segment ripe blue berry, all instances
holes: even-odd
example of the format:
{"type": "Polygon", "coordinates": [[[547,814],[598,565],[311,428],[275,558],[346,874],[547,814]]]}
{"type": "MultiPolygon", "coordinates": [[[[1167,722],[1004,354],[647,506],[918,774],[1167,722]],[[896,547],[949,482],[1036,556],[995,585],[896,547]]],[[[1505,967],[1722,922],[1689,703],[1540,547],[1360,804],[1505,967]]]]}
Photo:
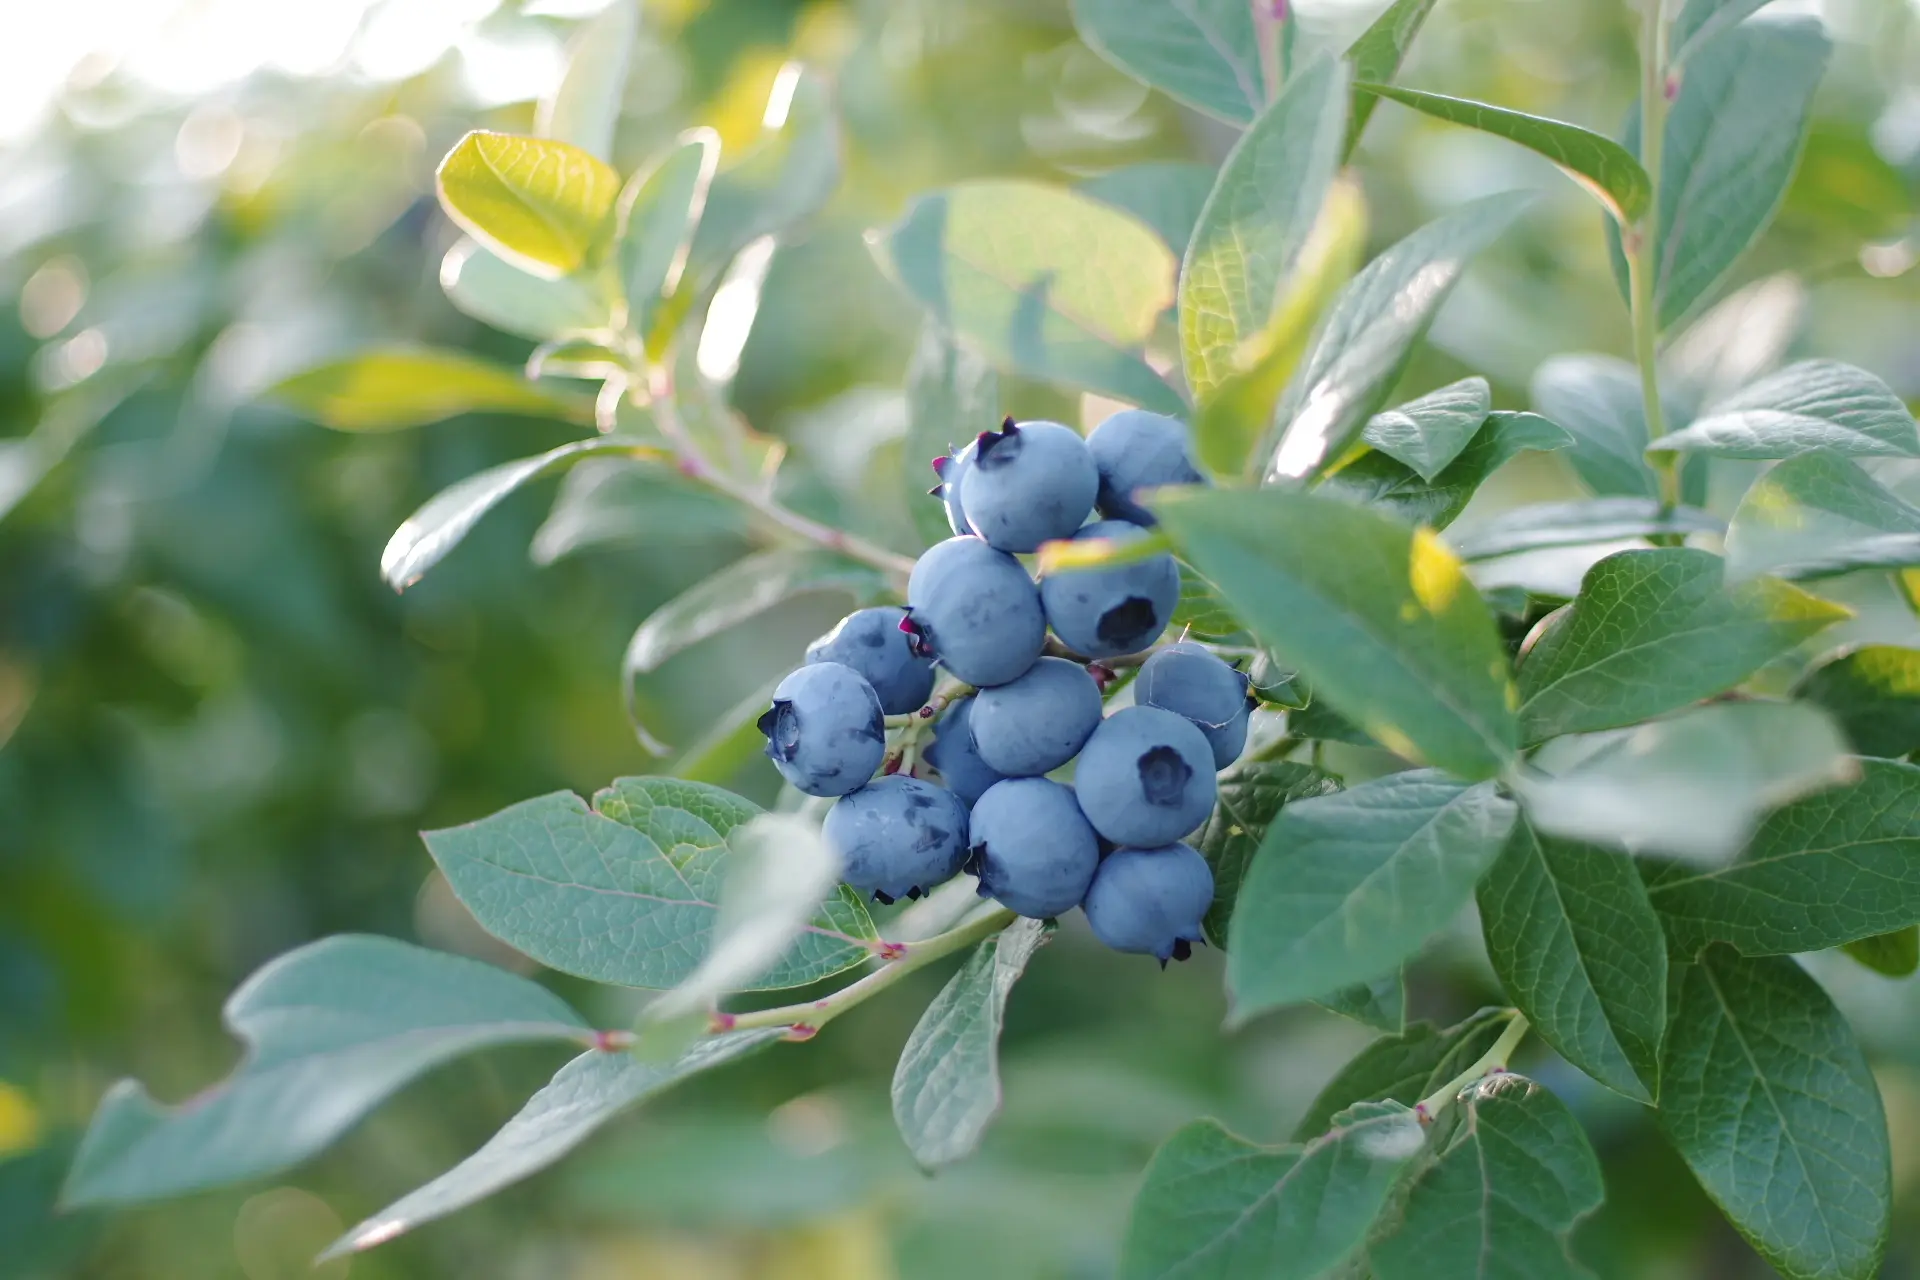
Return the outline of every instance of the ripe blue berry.
{"type": "Polygon", "coordinates": [[[926,704],[935,680],[931,659],[914,656],[908,636],[899,629],[906,612],[899,607],[883,606],[859,610],[843,619],[832,631],[814,641],[806,650],[807,662],[837,662],[856,670],[872,684],[886,715],[908,714],[926,704]]]}
{"type": "Polygon", "coordinates": [[[819,662],[794,670],[776,687],[771,708],[758,719],[758,728],[769,738],[765,750],[781,774],[800,791],[817,797],[842,796],[865,784],[879,766],[885,754],[884,723],[879,700],[870,683],[854,669],[835,662],[819,662]]]}
{"type": "Polygon", "coordinates": [[[949,455],[934,459],[932,465],[939,482],[929,493],[943,501],[950,527],[957,536],[972,533],[961,497],[961,486],[965,476],[972,466],[976,451],[976,442],[969,442],[964,448],[949,455]]]}
{"type": "Polygon", "coordinates": [[[1086,441],[1099,475],[1098,504],[1102,515],[1150,527],[1156,523],[1154,516],[1132,498],[1136,491],[1166,485],[1205,483],[1204,478],[1192,461],[1190,435],[1186,425],[1175,419],[1147,411],[1135,409],[1119,411],[1098,424],[1086,441]]]}
{"type": "Polygon", "coordinates": [[[1069,537],[1090,515],[1098,488],[1098,474],[1083,438],[1069,427],[1044,420],[1016,424],[1010,417],[999,432],[982,433],[976,441],[974,458],[961,483],[964,513],[973,530],[998,550],[1031,553],[1044,541],[1069,537]]]}
{"type": "Polygon", "coordinates": [[[901,897],[916,897],[955,875],[967,855],[968,814],[965,804],[952,792],[924,781],[897,774],[879,778],[837,800],[824,819],[824,837],[841,857],[843,881],[885,904],[901,897]]]}
{"type": "MultiPolygon", "coordinates": [[[[1180,571],[1172,556],[1163,553],[1141,561],[1104,568],[1059,571],[1050,575],[1040,584],[1046,617],[1061,640],[1077,652],[1097,659],[1140,651],[1150,645],[1165,628],[1180,598],[1180,571]]],[[[1138,525],[1112,519],[1085,526],[1074,540],[1101,538],[1129,541],[1148,536],[1138,525]]]]}
{"type": "Polygon", "coordinates": [[[1038,776],[1071,761],[1101,722],[1104,707],[1099,687],[1082,666],[1062,658],[1043,657],[1012,683],[982,690],[975,698],[970,724],[977,755],[994,770],[1006,776],[1038,776]]]}
{"type": "Polygon", "coordinates": [[[924,749],[923,756],[940,774],[947,787],[970,807],[985,791],[1005,778],[980,757],[971,732],[971,716],[976,699],[966,698],[953,705],[935,725],[933,742],[924,749]]]}
{"type": "Polygon", "coordinates": [[[973,807],[970,824],[972,846],[966,867],[980,878],[980,895],[993,898],[1020,915],[1044,919],[1062,914],[1083,900],[1100,858],[1096,835],[1068,788],[1044,778],[1015,778],[992,786],[973,807]]]}
{"type": "Polygon", "coordinates": [[[1199,644],[1183,641],[1157,651],[1142,666],[1133,686],[1135,703],[1162,708],[1186,717],[1201,729],[1211,745],[1217,770],[1231,765],[1245,747],[1250,709],[1247,677],[1199,644]]]}
{"type": "Polygon", "coordinates": [[[1213,809],[1217,791],[1212,749],[1199,729],[1184,717],[1159,708],[1138,705],[1120,710],[1105,719],[1082,750],[1076,767],[1074,787],[1082,810],[1099,833],[1122,846],[1156,847],[1178,840],[1202,825],[1213,809]]]}
{"type": "Polygon", "coordinates": [[[1082,906],[1097,937],[1114,950],[1154,955],[1164,964],[1169,959],[1187,960],[1192,943],[1203,941],[1202,920],[1214,898],[1214,882],[1210,867],[1199,853],[1182,842],[1156,849],[1120,849],[1101,861],[1082,906]]]}
{"type": "Polygon", "coordinates": [[[1024,673],[1039,655],[1045,641],[1045,620],[1038,589],[1017,560],[975,536],[960,536],[935,545],[920,557],[909,576],[907,629],[918,655],[932,657],[959,679],[982,687],[1006,683],[1024,673]]]}

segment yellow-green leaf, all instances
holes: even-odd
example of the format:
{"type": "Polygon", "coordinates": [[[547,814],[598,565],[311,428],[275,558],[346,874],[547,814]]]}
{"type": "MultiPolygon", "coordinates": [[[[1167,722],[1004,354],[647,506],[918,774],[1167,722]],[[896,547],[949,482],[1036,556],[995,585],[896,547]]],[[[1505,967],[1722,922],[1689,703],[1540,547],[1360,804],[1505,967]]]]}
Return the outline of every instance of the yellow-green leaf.
{"type": "Polygon", "coordinates": [[[493,252],[531,273],[549,279],[581,267],[610,230],[610,215],[621,186],[617,173],[595,156],[569,143],[475,130],[462,139],[443,160],[436,177],[439,198],[449,217],[493,252]]]}

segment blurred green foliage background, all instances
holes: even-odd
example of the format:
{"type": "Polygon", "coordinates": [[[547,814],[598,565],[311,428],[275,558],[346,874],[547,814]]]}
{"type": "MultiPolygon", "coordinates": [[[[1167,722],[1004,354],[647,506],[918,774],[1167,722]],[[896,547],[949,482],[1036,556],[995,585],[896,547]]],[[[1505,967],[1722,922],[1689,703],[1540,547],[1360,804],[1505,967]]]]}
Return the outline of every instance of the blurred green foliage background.
{"type": "MultiPolygon", "coordinates": [[[[557,787],[585,791],[650,767],[621,706],[619,654],[646,613],[750,548],[737,516],[675,481],[596,471],[615,524],[543,526],[550,486],[507,503],[426,582],[396,598],[375,574],[383,541],[422,500],[464,474],[574,438],[566,424],[473,415],[398,435],[336,436],[260,401],[263,387],[318,360],[382,341],[456,345],[516,366],[531,347],[454,312],[435,277],[453,233],[431,199],[434,162],[469,127],[525,130],[587,0],[349,0],[295,5],[81,1],[8,15],[0,110],[0,540],[0,1276],[293,1278],[336,1232],[470,1152],[559,1061],[557,1049],[496,1053],[437,1072],[282,1186],[252,1186],[113,1217],[48,1215],[74,1135],[111,1079],[135,1074],[176,1100],[222,1075],[237,1053],[216,1012],[227,991],[266,958],[330,931],[374,931],[531,968],[480,933],[438,878],[415,835],[557,787]]],[[[1007,1037],[1007,1110],[982,1156],[935,1180],[914,1172],[887,1120],[886,1086],[897,1050],[943,972],[853,1013],[806,1047],[785,1047],[687,1087],[554,1172],[350,1265],[363,1277],[1096,1277],[1110,1274],[1126,1204],[1146,1155],[1180,1121],[1212,1112],[1252,1137],[1278,1138],[1366,1032],[1319,1010],[1298,1010],[1226,1036],[1217,954],[1169,970],[1105,952],[1070,921],[1014,995],[1007,1037]]],[[[863,479],[903,429],[899,384],[919,318],[873,266],[862,233],[897,216],[911,194],[968,176],[1022,174],[1072,183],[1144,159],[1218,162],[1231,136],[1112,70],[1076,39],[1063,0],[648,0],[616,156],[627,173],[689,124],[712,123],[732,150],[752,139],[776,69],[795,56],[833,76],[844,130],[846,181],[827,212],[779,247],[732,394],[747,420],[794,445],[790,501],[898,546],[913,534],[863,479]]],[[[1809,148],[1778,224],[1741,268],[1745,279],[1792,271],[1804,313],[1795,351],[1848,358],[1920,396],[1920,6],[1905,0],[1779,1],[1822,13],[1839,44],[1809,148]]],[[[1406,377],[1407,394],[1481,371],[1510,408],[1549,353],[1626,349],[1626,322],[1592,206],[1529,153],[1383,106],[1358,160],[1378,245],[1468,197],[1518,186],[1546,188],[1542,207],[1471,273],[1406,377]]],[[[1402,80],[1613,129],[1633,96],[1633,14],[1623,0],[1443,0],[1402,80]]],[[[1610,1204],[1580,1237],[1588,1262],[1609,1278],[1770,1275],[1720,1220],[1640,1111],[1556,1062],[1527,1061],[1580,1112],[1605,1160],[1610,1204]]],[[[1898,1204],[1889,1276],[1920,1275],[1920,985],[1815,963],[1873,1054],[1893,1128],[1898,1204]]],[[[673,660],[634,695],[679,746],[788,666],[846,603],[814,595],[673,660]]],[[[1473,929],[1459,931],[1414,973],[1414,1013],[1451,1022],[1495,996],[1473,929]]],[[[1539,454],[1502,476],[1473,511],[1571,489],[1561,461],[1539,454]]],[[[1303,43],[1335,43],[1361,29],[1381,0],[1300,2],[1303,43]]],[[[1881,586],[1861,590],[1853,634],[1914,643],[1914,618],[1881,586]]],[[[1078,420],[1078,400],[1014,380],[1007,411],[1078,420]]],[[[618,1026],[634,1000],[562,979],[569,999],[618,1026]]],[[[732,785],[769,801],[775,775],[746,759],[732,785]]]]}

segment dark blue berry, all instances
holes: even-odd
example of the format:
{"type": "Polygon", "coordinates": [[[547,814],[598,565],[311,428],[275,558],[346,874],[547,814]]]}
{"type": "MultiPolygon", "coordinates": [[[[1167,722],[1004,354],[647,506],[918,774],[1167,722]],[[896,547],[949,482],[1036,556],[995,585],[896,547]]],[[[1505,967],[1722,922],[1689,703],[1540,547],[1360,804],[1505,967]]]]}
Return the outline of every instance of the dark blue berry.
{"type": "Polygon", "coordinates": [[[913,655],[909,637],[899,629],[906,611],[889,605],[858,610],[841,621],[832,631],[814,641],[806,650],[807,662],[837,662],[857,671],[873,685],[885,715],[902,715],[916,710],[927,703],[935,678],[931,660],[913,655]]]}
{"type": "Polygon", "coordinates": [[[1060,915],[1082,901],[1100,859],[1096,834],[1078,807],[1072,790],[1044,778],[1019,778],[1006,780],[989,789],[973,807],[970,824],[972,846],[966,867],[980,878],[980,892],[1021,915],[1042,919],[1060,915]]]}
{"type": "Polygon", "coordinates": [[[1157,523],[1152,514],[1133,499],[1137,491],[1168,485],[1205,483],[1204,477],[1192,461],[1189,429],[1178,420],[1147,411],[1135,409],[1119,411],[1103,421],[1088,435],[1087,444],[1098,473],[1098,507],[1104,516],[1147,526],[1157,523]]]}
{"type": "Polygon", "coordinates": [[[1153,955],[1165,963],[1169,958],[1186,959],[1192,943],[1203,941],[1202,921],[1214,898],[1214,879],[1205,858],[1186,844],[1176,843],[1157,848],[1128,848],[1115,851],[1100,863],[1082,906],[1095,935],[1114,950],[1153,955]]]}
{"type": "MultiPolygon", "coordinates": [[[[1056,571],[1040,584],[1046,618],[1062,641],[1077,652],[1093,658],[1112,657],[1139,651],[1152,644],[1164,630],[1180,598],[1180,571],[1172,556],[1165,553],[1114,567],[1056,571]]],[[[1125,542],[1148,536],[1138,525],[1115,520],[1090,524],[1075,535],[1075,540],[1105,538],[1125,542]]]]}
{"type": "Polygon", "coordinates": [[[1017,423],[1008,418],[1001,431],[982,434],[975,443],[975,457],[961,484],[965,517],[973,530],[998,550],[1031,553],[1044,541],[1069,537],[1091,514],[1098,487],[1098,474],[1084,440],[1068,426],[1044,421],[1017,423]]]}
{"type": "Polygon", "coordinates": [[[1136,706],[1119,710],[1102,722],[1080,753],[1073,783],[1082,810],[1099,833],[1120,845],[1153,847],[1179,840],[1200,826],[1212,812],[1217,790],[1212,749],[1202,732],[1186,718],[1156,707],[1136,706]]]}
{"type": "Polygon", "coordinates": [[[980,757],[971,732],[971,717],[974,706],[974,698],[965,698],[955,703],[934,726],[933,742],[924,749],[923,756],[940,774],[942,781],[970,807],[988,789],[1005,778],[980,757]]]}
{"type": "Polygon", "coordinates": [[[1216,768],[1224,769],[1238,758],[1245,746],[1251,707],[1246,676],[1197,643],[1182,641],[1155,652],[1141,668],[1133,686],[1135,703],[1166,709],[1193,721],[1207,738],[1213,751],[1216,768]]]}
{"type": "Polygon", "coordinates": [[[854,669],[831,661],[802,666],[782,680],[774,692],[772,707],[757,720],[758,727],[767,737],[766,753],[786,780],[806,794],[823,797],[844,795],[865,784],[882,762],[885,751],[884,722],[879,700],[870,683],[854,669]]]}
{"type": "Polygon", "coordinates": [[[843,881],[885,903],[901,897],[915,897],[954,876],[967,855],[968,809],[953,792],[924,781],[897,774],[879,778],[835,801],[824,822],[824,837],[841,857],[843,881]]]}
{"type": "Polygon", "coordinates": [[[1071,761],[1101,722],[1104,705],[1098,685],[1082,666],[1062,658],[1042,657],[1025,674],[1007,684],[982,690],[974,699],[970,730],[979,756],[989,767],[1007,776],[1038,776],[1071,761]]]}
{"type": "Polygon", "coordinates": [[[1006,683],[1024,673],[1038,657],[1045,643],[1045,620],[1038,589],[1020,562],[977,537],[963,536],[941,542],[919,557],[909,577],[907,627],[918,654],[932,657],[959,679],[980,687],[1006,683]]]}

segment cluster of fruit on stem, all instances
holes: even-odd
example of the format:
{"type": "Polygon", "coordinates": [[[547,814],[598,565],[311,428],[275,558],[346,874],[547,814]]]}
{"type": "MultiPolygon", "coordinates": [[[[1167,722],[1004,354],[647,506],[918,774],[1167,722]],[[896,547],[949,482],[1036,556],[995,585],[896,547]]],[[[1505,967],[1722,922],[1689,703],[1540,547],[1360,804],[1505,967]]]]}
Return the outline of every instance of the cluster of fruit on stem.
{"type": "Polygon", "coordinates": [[[906,606],[859,609],[807,649],[807,663],[782,680],[759,724],[775,767],[806,795],[834,799],[823,826],[847,884],[883,903],[919,896],[964,871],[978,878],[978,892],[1013,914],[1046,920],[1082,906],[1096,935],[1118,950],[1183,960],[1197,941],[1215,889],[1207,861],[1182,840],[1206,822],[1216,799],[1216,776],[1245,749],[1252,700],[1246,675],[1198,642],[1160,643],[1181,596],[1181,567],[1165,552],[1034,577],[1018,557],[1056,540],[1126,543],[1152,537],[1153,514],[1138,501],[1145,489],[1201,483],[1185,424],[1161,415],[1130,409],[1107,418],[1086,438],[1058,422],[1007,422],[933,465],[954,536],[928,550],[910,570],[906,606]],[[1135,666],[1132,705],[1107,714],[1105,691],[1135,666]],[[1072,764],[1070,784],[1048,777],[1072,764]]]}

